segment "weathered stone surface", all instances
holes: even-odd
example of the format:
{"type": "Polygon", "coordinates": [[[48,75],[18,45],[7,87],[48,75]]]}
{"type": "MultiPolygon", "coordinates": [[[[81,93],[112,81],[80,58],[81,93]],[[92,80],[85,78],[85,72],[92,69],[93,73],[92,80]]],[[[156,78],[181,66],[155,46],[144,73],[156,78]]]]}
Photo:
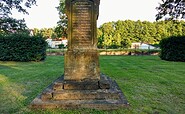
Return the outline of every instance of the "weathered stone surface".
{"type": "Polygon", "coordinates": [[[106,75],[101,74],[101,80],[105,80],[106,79],[108,83],[109,81],[110,88],[108,89],[100,89],[100,88],[97,90],[67,90],[63,89],[55,91],[53,91],[52,90],[52,86],[57,83],[62,82],[63,82],[63,78],[61,77],[48,87],[45,91],[47,91],[49,90],[53,92],[48,95],[52,95],[52,98],[46,96],[49,94],[43,94],[34,99],[30,106],[31,108],[38,109],[58,108],[67,109],[89,108],[92,109],[109,110],[123,108],[129,106],[129,105],[126,99],[116,82],[105,76],[106,75]],[[43,101],[42,97],[45,96],[45,98],[43,101]]]}
{"type": "Polygon", "coordinates": [[[97,20],[99,13],[99,6],[100,0],[66,0],[66,5],[68,20],[68,48],[69,50],[78,49],[96,49],[97,47],[97,20]]]}
{"type": "Polygon", "coordinates": [[[91,100],[66,100],[50,102],[47,101],[45,102],[37,98],[37,99],[34,100],[34,104],[30,107],[36,109],[54,109],[58,108],[65,109],[80,109],[87,108],[91,109],[106,110],[113,110],[122,108],[126,108],[130,105],[121,103],[119,101],[115,100],[105,100],[107,101],[103,100],[104,101],[100,100],[95,100],[97,101],[91,100]],[[36,104],[38,105],[35,105],[36,104]]]}
{"type": "Polygon", "coordinates": [[[55,91],[64,89],[64,83],[62,82],[56,82],[55,84],[54,82],[53,89],[55,91]]]}
{"type": "Polygon", "coordinates": [[[32,104],[30,108],[37,109],[54,109],[58,108],[65,109],[80,109],[87,108],[91,109],[106,110],[113,110],[122,108],[126,108],[129,107],[129,104],[124,104],[120,102],[117,100],[95,100],[97,101],[91,100],[65,100],[49,102],[50,101],[42,101],[41,99],[37,98],[32,102],[32,104]]]}
{"type": "Polygon", "coordinates": [[[72,50],[74,51],[70,51],[66,52],[65,57],[64,79],[68,81],[76,81],[93,80],[100,80],[99,60],[99,59],[97,51],[88,50],[90,51],[84,50],[72,50]]]}
{"type": "Polygon", "coordinates": [[[106,77],[106,76],[102,74],[100,77],[101,78],[99,82],[99,88],[102,89],[110,89],[111,84],[110,83],[108,77],[106,77]]]}
{"type": "Polygon", "coordinates": [[[93,80],[89,81],[84,81],[80,82],[76,81],[65,81],[64,85],[64,89],[67,90],[95,90],[99,89],[99,84],[97,80],[93,81],[93,80]]]}
{"type": "Polygon", "coordinates": [[[45,101],[50,100],[53,98],[52,93],[53,91],[49,88],[46,89],[46,90],[42,92],[41,99],[41,100],[45,101]]]}
{"type": "Polygon", "coordinates": [[[99,0],[66,0],[66,5],[68,20],[68,50],[65,55],[65,65],[64,80],[78,81],[89,80],[100,80],[99,60],[99,56],[97,50],[97,20],[99,8],[99,0]]]}
{"type": "Polygon", "coordinates": [[[117,91],[112,91],[108,90],[110,91],[104,90],[80,90],[82,91],[74,90],[63,90],[65,91],[61,91],[53,92],[53,100],[69,100],[67,99],[74,100],[101,100],[112,99],[116,100],[117,99],[118,101],[119,97],[119,94],[118,96],[119,92],[117,91]]]}

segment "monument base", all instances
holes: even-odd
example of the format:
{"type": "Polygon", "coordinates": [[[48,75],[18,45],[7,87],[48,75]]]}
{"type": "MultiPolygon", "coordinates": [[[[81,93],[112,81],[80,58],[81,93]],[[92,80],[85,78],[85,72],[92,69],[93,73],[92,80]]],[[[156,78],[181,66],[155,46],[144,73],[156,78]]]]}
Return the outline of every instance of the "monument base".
{"type": "Polygon", "coordinates": [[[102,74],[101,73],[100,79],[101,80],[97,82],[96,86],[88,85],[88,81],[87,83],[83,82],[76,82],[76,83],[71,82],[69,83],[64,81],[63,77],[59,78],[44,90],[41,95],[37,96],[32,102],[30,106],[31,108],[36,109],[51,109],[55,108],[68,109],[75,109],[86,108],[104,110],[110,110],[122,108],[129,106],[129,105],[124,95],[118,86],[116,82],[112,80],[108,77],[102,74]],[[73,88],[75,83],[77,88],[73,88]]]}

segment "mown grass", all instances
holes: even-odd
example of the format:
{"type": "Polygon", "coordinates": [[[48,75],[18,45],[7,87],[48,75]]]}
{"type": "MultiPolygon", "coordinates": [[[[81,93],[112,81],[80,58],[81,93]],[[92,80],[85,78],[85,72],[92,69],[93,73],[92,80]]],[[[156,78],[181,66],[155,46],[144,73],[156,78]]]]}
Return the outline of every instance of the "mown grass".
{"type": "Polygon", "coordinates": [[[121,88],[130,104],[130,107],[122,109],[110,111],[103,111],[87,109],[75,110],[39,110],[35,111],[28,108],[29,103],[45,88],[53,81],[57,78],[63,74],[63,70],[64,60],[63,56],[48,56],[46,60],[42,62],[4,62],[0,61],[0,113],[5,114],[17,113],[46,114],[64,114],[68,113],[73,114],[84,114],[88,113],[95,114],[93,113],[100,114],[122,114],[135,113],[133,114],[144,113],[149,113],[156,114],[160,113],[179,114],[184,114],[185,112],[185,63],[181,62],[173,62],[163,61],[157,56],[100,56],[100,62],[101,72],[102,72],[108,75],[117,82],[120,87],[121,88]]]}

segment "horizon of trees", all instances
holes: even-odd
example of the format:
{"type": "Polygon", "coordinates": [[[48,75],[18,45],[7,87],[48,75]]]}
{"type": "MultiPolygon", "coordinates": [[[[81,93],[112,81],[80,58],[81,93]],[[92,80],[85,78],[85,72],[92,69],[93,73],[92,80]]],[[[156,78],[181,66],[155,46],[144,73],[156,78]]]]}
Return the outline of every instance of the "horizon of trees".
{"type": "Polygon", "coordinates": [[[155,22],[143,21],[137,20],[139,21],[125,20],[123,21],[119,20],[118,21],[105,23],[98,28],[98,47],[101,48],[107,47],[110,48],[126,48],[130,47],[131,43],[136,42],[146,43],[151,44],[159,44],[159,43],[161,40],[170,36],[181,36],[185,35],[185,21],[171,20],[159,21],[155,22]]]}
{"type": "MultiPolygon", "coordinates": [[[[157,21],[168,14],[172,17],[170,19],[163,21],[158,21],[154,22],[144,21],[120,20],[115,22],[111,22],[105,23],[100,26],[97,31],[98,32],[97,36],[98,40],[98,47],[101,48],[107,47],[110,48],[126,48],[130,46],[132,42],[140,42],[152,44],[157,44],[163,39],[167,37],[172,36],[185,35],[185,22],[176,20],[178,17],[185,18],[184,7],[185,9],[184,4],[185,5],[183,0],[162,0],[162,2],[159,7],[155,8],[158,10],[158,14],[156,15],[157,21]]],[[[31,8],[32,5],[36,5],[36,0],[25,0],[17,2],[16,1],[10,2],[7,0],[5,0],[0,3],[4,3],[0,6],[1,10],[0,15],[2,17],[0,20],[0,34],[4,33],[7,34],[14,32],[24,33],[28,31],[29,33],[29,30],[26,25],[24,20],[17,20],[9,17],[11,14],[12,7],[21,12],[25,14],[29,14],[28,13],[25,8],[31,8]],[[26,4],[21,4],[24,3],[26,4]]],[[[54,39],[56,38],[67,37],[67,17],[65,14],[65,0],[60,0],[59,5],[57,9],[59,13],[60,20],[58,22],[56,27],[52,28],[45,28],[39,29],[35,28],[33,29],[34,35],[41,35],[45,38],[50,38],[54,39]]]]}
{"type": "MultiPolygon", "coordinates": [[[[11,14],[13,9],[16,10],[21,13],[26,14],[30,14],[27,12],[27,8],[31,8],[32,6],[37,5],[36,2],[38,0],[23,0],[19,1],[15,0],[14,1],[10,0],[4,0],[0,2],[0,30],[2,33],[2,29],[3,30],[7,32],[15,31],[19,31],[27,29],[27,27],[24,20],[18,20],[10,17],[11,14]]],[[[180,18],[183,19],[185,19],[185,1],[183,0],[161,0],[161,2],[157,8],[156,6],[156,10],[159,12],[156,15],[156,20],[159,20],[163,18],[168,16],[167,20],[176,20],[180,18]]],[[[67,0],[59,0],[59,4],[57,8],[60,19],[57,24],[55,31],[56,32],[58,37],[60,37],[61,33],[66,35],[67,23],[67,17],[65,13],[65,1],[67,0]]]]}
{"type": "MultiPolygon", "coordinates": [[[[185,36],[185,21],[169,20],[153,22],[146,21],[142,21],[138,20],[139,21],[125,20],[118,20],[120,21],[112,22],[108,22],[103,24],[98,28],[97,28],[98,48],[127,48],[131,46],[131,43],[138,42],[150,44],[159,44],[160,41],[165,38],[172,36],[185,36]]],[[[50,38],[54,39],[59,38],[66,37],[66,33],[62,34],[63,33],[62,31],[60,36],[56,35],[59,33],[56,33],[55,28],[44,28],[40,29],[34,28],[33,31],[34,35],[41,35],[45,38],[50,38]]]]}

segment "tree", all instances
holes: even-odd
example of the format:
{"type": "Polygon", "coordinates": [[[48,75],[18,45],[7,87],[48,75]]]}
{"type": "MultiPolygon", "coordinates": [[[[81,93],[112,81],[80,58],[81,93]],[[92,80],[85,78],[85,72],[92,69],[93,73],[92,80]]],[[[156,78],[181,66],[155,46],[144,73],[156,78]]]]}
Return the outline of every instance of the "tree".
{"type": "Polygon", "coordinates": [[[29,14],[28,13],[26,10],[26,8],[31,8],[32,5],[36,5],[36,0],[0,0],[0,33],[6,33],[4,34],[15,32],[26,32],[24,31],[28,28],[27,27],[25,23],[24,19],[20,20],[15,19],[10,17],[11,13],[12,15],[12,10],[14,9],[25,14],[29,14]]]}
{"type": "Polygon", "coordinates": [[[97,47],[99,48],[103,48],[103,45],[104,39],[102,30],[99,28],[97,30],[97,40],[98,38],[97,47]]]}
{"type": "Polygon", "coordinates": [[[58,37],[67,37],[67,24],[68,20],[67,19],[67,15],[65,13],[65,0],[60,0],[59,7],[58,5],[57,9],[59,13],[59,17],[60,19],[57,23],[57,27],[55,29],[55,33],[56,33],[58,37]]]}
{"type": "Polygon", "coordinates": [[[185,21],[181,20],[182,21],[176,20],[169,20],[153,22],[143,21],[135,21],[127,20],[123,21],[119,20],[116,22],[111,22],[105,23],[98,28],[98,46],[101,48],[105,46],[106,46],[109,48],[125,48],[129,47],[130,44],[134,42],[140,42],[152,44],[157,44],[163,39],[172,36],[181,36],[185,35],[185,21]]]}
{"type": "Polygon", "coordinates": [[[144,42],[144,36],[145,32],[144,34],[145,31],[144,30],[143,23],[139,20],[135,22],[135,25],[134,34],[135,32],[134,37],[136,42],[144,42]]]}
{"type": "Polygon", "coordinates": [[[0,18],[0,33],[3,34],[16,33],[14,32],[18,33],[22,32],[23,33],[28,33],[28,30],[24,20],[19,20],[7,17],[3,17],[5,18],[0,18]]]}
{"type": "Polygon", "coordinates": [[[56,37],[56,33],[55,33],[53,28],[43,28],[39,30],[39,34],[44,38],[46,39],[49,38],[55,39],[56,37]]]}
{"type": "Polygon", "coordinates": [[[171,20],[173,19],[177,19],[180,18],[185,19],[185,0],[162,0],[162,3],[159,4],[159,7],[156,8],[158,12],[158,14],[156,16],[156,20],[158,20],[168,15],[169,15],[171,20]]]}
{"type": "Polygon", "coordinates": [[[103,39],[102,37],[103,41],[103,46],[110,47],[113,45],[114,45],[115,41],[113,35],[114,37],[114,31],[115,33],[114,29],[115,31],[114,22],[107,22],[109,23],[105,23],[99,28],[102,30],[103,36],[102,34],[103,39]]]}
{"type": "Polygon", "coordinates": [[[28,13],[26,10],[26,8],[31,8],[32,5],[36,5],[36,0],[1,0],[0,3],[0,15],[1,19],[3,17],[9,17],[9,14],[12,14],[12,10],[15,9],[19,12],[21,12],[25,14],[29,14],[28,13]]]}

